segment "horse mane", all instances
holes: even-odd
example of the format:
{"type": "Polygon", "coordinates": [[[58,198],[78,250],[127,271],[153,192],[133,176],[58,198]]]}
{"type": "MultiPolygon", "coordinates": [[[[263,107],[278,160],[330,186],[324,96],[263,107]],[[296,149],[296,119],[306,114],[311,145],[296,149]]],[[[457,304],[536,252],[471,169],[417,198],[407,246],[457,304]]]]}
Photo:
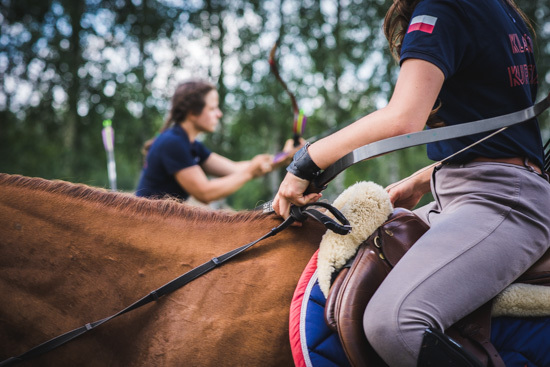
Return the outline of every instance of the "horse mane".
{"type": "Polygon", "coordinates": [[[241,211],[235,212],[227,210],[214,210],[198,207],[183,203],[175,199],[152,200],[136,196],[130,193],[114,192],[101,188],[59,180],[50,180],[0,173],[0,186],[15,186],[28,189],[64,195],[80,200],[92,202],[105,207],[112,208],[131,214],[142,215],[158,215],[165,217],[181,216],[193,221],[205,221],[221,223],[243,222],[252,221],[266,216],[259,211],[241,211]]]}

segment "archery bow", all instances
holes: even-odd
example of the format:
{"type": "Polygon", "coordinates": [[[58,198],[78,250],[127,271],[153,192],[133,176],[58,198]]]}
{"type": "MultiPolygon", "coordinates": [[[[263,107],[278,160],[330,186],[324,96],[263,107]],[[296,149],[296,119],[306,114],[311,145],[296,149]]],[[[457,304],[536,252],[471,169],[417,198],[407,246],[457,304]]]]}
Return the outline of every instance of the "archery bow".
{"type": "Polygon", "coordinates": [[[294,95],[289,89],[287,85],[281,77],[278,70],[277,64],[275,58],[276,51],[279,43],[278,39],[273,46],[270,52],[270,56],[268,61],[272,72],[276,78],[280,83],[283,87],[286,92],[289,96],[291,100],[293,111],[293,132],[294,146],[296,147],[300,145],[300,139],[303,134],[307,120],[307,118],[304,114],[303,110],[299,109],[296,99],[294,95]]]}

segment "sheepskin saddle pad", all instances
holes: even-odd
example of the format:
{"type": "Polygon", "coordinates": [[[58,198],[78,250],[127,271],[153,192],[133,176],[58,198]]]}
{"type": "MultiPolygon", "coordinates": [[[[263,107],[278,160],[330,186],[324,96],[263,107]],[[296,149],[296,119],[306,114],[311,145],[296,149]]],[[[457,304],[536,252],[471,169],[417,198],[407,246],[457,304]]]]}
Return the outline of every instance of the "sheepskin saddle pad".
{"type": "MultiPolygon", "coordinates": [[[[355,253],[359,245],[382,224],[393,210],[387,192],[380,186],[371,182],[359,182],[345,190],[332,204],[348,218],[353,229],[349,235],[343,236],[336,234],[329,230],[323,237],[319,249],[312,257],[300,278],[291,303],[289,325],[290,340],[294,360],[296,367],[309,366],[350,366],[337,334],[324,323],[324,308],[333,273],[338,272],[355,253]]],[[[550,337],[550,287],[520,283],[511,285],[495,298],[492,311],[491,340],[507,366],[550,366],[550,352],[548,341],[550,337]]]]}

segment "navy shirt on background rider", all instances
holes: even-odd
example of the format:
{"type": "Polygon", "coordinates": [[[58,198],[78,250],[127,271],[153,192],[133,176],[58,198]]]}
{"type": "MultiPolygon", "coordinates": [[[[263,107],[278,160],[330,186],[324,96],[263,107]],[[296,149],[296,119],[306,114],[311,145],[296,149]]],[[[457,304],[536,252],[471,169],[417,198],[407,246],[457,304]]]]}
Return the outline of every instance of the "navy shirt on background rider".
{"type": "Polygon", "coordinates": [[[136,196],[149,197],[162,197],[167,194],[182,199],[188,199],[189,195],[179,184],[175,178],[174,174],[183,169],[195,165],[200,165],[210,156],[211,151],[198,141],[190,142],[187,134],[180,125],[176,125],[162,133],[156,138],[147,155],[145,163],[136,192],[136,196]]]}

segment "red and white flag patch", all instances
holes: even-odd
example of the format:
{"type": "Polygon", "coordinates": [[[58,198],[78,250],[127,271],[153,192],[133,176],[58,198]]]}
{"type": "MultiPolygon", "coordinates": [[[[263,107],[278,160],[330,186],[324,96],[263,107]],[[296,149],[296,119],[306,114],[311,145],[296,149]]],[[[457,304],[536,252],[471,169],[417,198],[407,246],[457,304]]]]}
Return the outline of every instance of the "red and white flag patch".
{"type": "Polygon", "coordinates": [[[415,31],[419,31],[431,34],[435,26],[437,19],[438,18],[433,16],[427,15],[420,15],[413,18],[409,26],[407,33],[415,31]]]}

